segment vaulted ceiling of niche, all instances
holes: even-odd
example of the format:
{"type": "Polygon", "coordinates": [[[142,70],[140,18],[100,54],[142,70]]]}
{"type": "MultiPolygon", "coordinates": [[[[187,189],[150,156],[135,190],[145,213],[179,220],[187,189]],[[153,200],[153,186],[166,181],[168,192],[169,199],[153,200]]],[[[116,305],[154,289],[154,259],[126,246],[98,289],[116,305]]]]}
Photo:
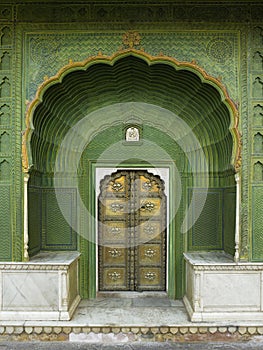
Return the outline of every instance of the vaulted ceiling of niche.
{"type": "MultiPolygon", "coordinates": [[[[31,146],[34,168],[44,172],[52,170],[57,149],[69,129],[89,113],[98,109],[115,103],[132,102],[144,102],[157,105],[173,112],[185,121],[195,134],[207,155],[209,163],[213,169],[219,171],[228,168],[230,163],[233,144],[232,136],[229,131],[230,119],[229,111],[220,94],[213,86],[201,80],[197,74],[185,69],[176,70],[174,66],[158,62],[150,65],[142,59],[131,55],[118,60],[112,65],[101,63],[97,63],[84,70],[76,70],[65,75],[62,81],[50,86],[45,92],[42,99],[34,113],[33,120],[34,130],[31,140],[31,146]]],[[[121,116],[116,116],[116,120],[121,120],[121,116]]],[[[165,120],[159,121],[165,124],[165,120]]]]}

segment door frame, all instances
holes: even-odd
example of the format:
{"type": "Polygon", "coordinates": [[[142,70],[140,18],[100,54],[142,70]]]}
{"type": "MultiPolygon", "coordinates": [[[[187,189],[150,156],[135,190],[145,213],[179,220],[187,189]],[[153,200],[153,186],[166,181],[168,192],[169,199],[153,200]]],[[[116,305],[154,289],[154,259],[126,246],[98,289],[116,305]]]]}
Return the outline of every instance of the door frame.
{"type": "Polygon", "coordinates": [[[116,168],[116,161],[109,161],[101,163],[94,160],[90,164],[89,184],[92,189],[92,194],[89,198],[91,212],[95,219],[90,225],[89,228],[90,232],[93,232],[93,242],[88,242],[88,292],[89,298],[96,298],[98,291],[98,251],[97,238],[98,234],[97,221],[98,216],[97,208],[100,180],[106,175],[119,170],[146,170],[153,173],[158,174],[165,183],[165,192],[167,196],[167,219],[168,223],[167,228],[167,238],[166,243],[167,247],[166,280],[166,292],[168,296],[174,299],[176,298],[176,261],[180,252],[176,248],[176,241],[178,241],[178,235],[176,235],[174,214],[175,210],[175,201],[171,200],[175,192],[175,183],[176,167],[174,163],[165,161],[155,162],[153,163],[158,166],[152,167],[148,164],[128,164],[122,163],[122,165],[116,168]],[[101,176],[97,179],[97,175],[99,170],[102,172],[101,176]],[[166,178],[163,178],[163,173],[166,172],[166,178]],[[107,170],[107,172],[102,173],[103,168],[107,170]],[[161,174],[157,171],[158,169],[162,170],[161,174]]]}
{"type": "MultiPolygon", "coordinates": [[[[121,171],[145,171],[155,176],[156,175],[160,177],[164,184],[164,192],[166,200],[166,210],[165,208],[166,216],[165,220],[167,227],[166,227],[165,250],[166,254],[165,261],[165,280],[166,280],[164,293],[167,293],[168,287],[168,267],[167,269],[168,261],[168,249],[169,231],[169,227],[167,224],[169,221],[169,208],[168,204],[169,198],[169,168],[139,168],[137,167],[121,168],[97,167],[95,171],[96,173],[95,179],[96,193],[96,221],[98,222],[99,218],[98,205],[98,199],[101,193],[100,185],[101,181],[105,179],[105,176],[110,176],[115,173],[121,171]]],[[[96,287],[96,291],[97,295],[105,292],[99,290],[99,249],[98,240],[99,232],[98,227],[98,223],[96,226],[96,287]]],[[[115,294],[120,292],[118,291],[110,291],[115,294]]],[[[121,291],[121,293],[125,293],[128,291],[121,291]]],[[[152,292],[158,292],[157,290],[152,292]]],[[[128,292],[133,292],[132,290],[128,292]]]]}

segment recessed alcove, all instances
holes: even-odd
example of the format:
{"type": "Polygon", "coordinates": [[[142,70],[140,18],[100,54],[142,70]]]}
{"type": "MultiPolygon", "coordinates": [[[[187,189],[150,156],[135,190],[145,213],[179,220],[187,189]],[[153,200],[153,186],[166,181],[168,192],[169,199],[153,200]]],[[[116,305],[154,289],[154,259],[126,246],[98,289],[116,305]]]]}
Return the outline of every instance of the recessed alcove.
{"type": "Polygon", "coordinates": [[[77,250],[81,253],[80,262],[80,284],[82,297],[96,297],[96,273],[96,248],[94,244],[96,196],[94,196],[94,178],[97,166],[138,167],[167,167],[171,169],[169,207],[173,208],[177,200],[179,181],[181,188],[180,199],[176,214],[170,220],[169,251],[175,251],[167,265],[168,283],[167,292],[170,297],[181,298],[183,294],[183,251],[224,251],[233,256],[235,252],[236,187],[234,175],[239,142],[236,130],[235,109],[227,95],[220,88],[218,82],[207,76],[193,64],[183,65],[164,57],[155,60],[142,52],[130,51],[116,56],[114,60],[98,58],[66,69],[45,87],[32,105],[29,114],[32,125],[27,142],[30,170],[28,207],[29,211],[29,255],[33,256],[43,250],[54,251],[77,250]],[[140,121],[139,125],[143,130],[143,139],[125,144],[124,130],[133,118],[140,121]],[[89,219],[85,212],[91,214],[89,219]]]}

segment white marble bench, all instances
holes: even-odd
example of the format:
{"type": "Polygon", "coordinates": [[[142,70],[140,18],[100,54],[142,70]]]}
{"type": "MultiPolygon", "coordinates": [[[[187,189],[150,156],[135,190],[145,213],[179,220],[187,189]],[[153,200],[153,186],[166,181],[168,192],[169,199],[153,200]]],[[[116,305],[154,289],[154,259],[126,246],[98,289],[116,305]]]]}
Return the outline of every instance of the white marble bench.
{"type": "Polygon", "coordinates": [[[74,251],[70,252],[42,252],[33,257],[29,262],[20,262],[0,263],[0,320],[69,320],[72,316],[80,300],[78,284],[78,261],[80,254],[74,251]]]}
{"type": "Polygon", "coordinates": [[[192,322],[228,321],[232,322],[239,321],[263,321],[263,263],[256,263],[234,262],[233,258],[223,252],[210,252],[184,253],[186,265],[186,287],[184,301],[187,310],[192,322]]]}

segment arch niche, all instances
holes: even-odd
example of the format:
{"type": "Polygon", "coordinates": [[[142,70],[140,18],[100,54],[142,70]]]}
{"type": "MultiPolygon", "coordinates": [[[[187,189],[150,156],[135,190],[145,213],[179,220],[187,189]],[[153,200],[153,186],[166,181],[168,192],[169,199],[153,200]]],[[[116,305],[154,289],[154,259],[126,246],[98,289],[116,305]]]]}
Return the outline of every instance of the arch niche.
{"type": "Polygon", "coordinates": [[[83,297],[95,297],[97,274],[96,265],[96,171],[97,167],[121,168],[166,168],[169,174],[165,185],[169,195],[169,215],[168,220],[169,232],[168,247],[167,292],[172,297],[181,297],[183,281],[183,251],[222,250],[233,255],[238,255],[237,234],[235,241],[236,195],[235,175],[240,164],[240,142],[237,110],[220,81],[210,76],[194,63],[179,62],[173,58],[164,56],[154,56],[129,48],[110,57],[101,55],[89,58],[83,62],[71,62],[60,70],[57,75],[43,82],[28,109],[26,118],[27,126],[23,141],[23,165],[25,173],[25,191],[28,195],[28,204],[25,208],[25,258],[43,250],[77,250],[81,251],[80,276],[81,293],[83,297]],[[125,141],[125,133],[129,127],[136,127],[140,134],[140,139],[133,142],[125,141]]]}

